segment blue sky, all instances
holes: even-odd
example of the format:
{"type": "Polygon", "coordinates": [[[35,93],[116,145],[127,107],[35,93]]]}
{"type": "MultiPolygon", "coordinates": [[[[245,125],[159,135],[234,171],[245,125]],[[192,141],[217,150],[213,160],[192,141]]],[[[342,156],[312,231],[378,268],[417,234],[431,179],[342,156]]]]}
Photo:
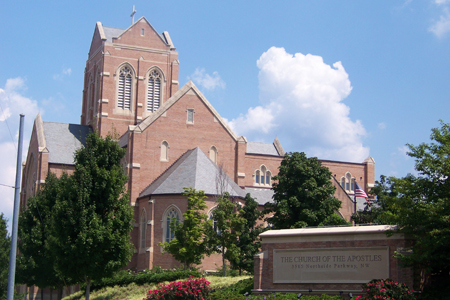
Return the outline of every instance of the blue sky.
{"type": "MultiPolygon", "coordinates": [[[[105,26],[124,28],[130,26],[132,5],[136,6],[136,20],[144,15],[158,32],[168,31],[179,53],[181,86],[191,79],[237,133],[253,141],[272,142],[277,135],[286,151],[304,151],[308,155],[325,159],[361,162],[369,155],[376,160],[376,174],[403,176],[413,171],[414,161],[406,156],[405,143],[417,144],[429,141],[430,129],[439,126],[439,119],[450,122],[450,0],[368,1],[253,1],[3,1],[0,13],[0,156],[0,184],[14,185],[18,124],[20,112],[26,115],[24,149],[25,156],[33,121],[39,111],[45,121],[79,123],[84,67],[96,22],[100,21],[105,26]]],[[[14,189],[0,185],[0,211],[12,220],[14,189]]]]}

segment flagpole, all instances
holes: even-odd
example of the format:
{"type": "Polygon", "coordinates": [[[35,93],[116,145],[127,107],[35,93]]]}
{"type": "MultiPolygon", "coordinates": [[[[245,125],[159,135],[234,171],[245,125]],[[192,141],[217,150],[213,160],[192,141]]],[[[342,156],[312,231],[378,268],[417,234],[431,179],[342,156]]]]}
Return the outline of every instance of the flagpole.
{"type": "Polygon", "coordinates": [[[17,241],[18,221],[19,212],[20,192],[20,182],[22,163],[22,150],[23,130],[24,114],[20,114],[19,134],[18,145],[18,149],[16,171],[15,191],[14,202],[13,220],[12,227],[12,233],[10,253],[9,268],[8,280],[7,289],[7,300],[13,300],[14,292],[15,275],[16,263],[17,241]]]}

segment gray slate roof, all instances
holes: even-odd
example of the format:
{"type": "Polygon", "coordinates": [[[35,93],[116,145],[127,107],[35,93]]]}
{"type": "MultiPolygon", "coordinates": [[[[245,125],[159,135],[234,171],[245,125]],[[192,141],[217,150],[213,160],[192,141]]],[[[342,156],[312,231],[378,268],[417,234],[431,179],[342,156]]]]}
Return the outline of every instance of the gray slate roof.
{"type": "Polygon", "coordinates": [[[125,30],[123,29],[122,29],[110,27],[103,26],[103,28],[107,41],[107,42],[112,43],[112,39],[113,37],[117,37],[125,30]]]}
{"type": "MultiPolygon", "coordinates": [[[[107,42],[112,43],[112,38],[115,38],[122,34],[125,30],[125,29],[116,28],[112,27],[103,26],[103,28],[106,39],[107,42]]],[[[166,44],[168,44],[168,42],[163,34],[161,34],[157,33],[166,44]]]]}
{"type": "MultiPolygon", "coordinates": [[[[214,163],[198,148],[188,151],[184,154],[170,167],[141,193],[140,196],[154,195],[159,194],[180,194],[184,192],[183,187],[192,187],[198,190],[203,190],[208,195],[217,195],[216,179],[220,171],[219,167],[214,163]]],[[[234,197],[245,197],[245,191],[238,186],[234,181],[225,174],[225,191],[234,197]]]]}
{"type": "Polygon", "coordinates": [[[272,199],[274,192],[272,189],[265,188],[261,188],[245,187],[245,191],[246,193],[250,193],[251,197],[255,199],[255,200],[259,205],[263,205],[268,202],[273,202],[273,199],[272,199]]]}
{"type": "Polygon", "coordinates": [[[247,153],[252,154],[257,154],[272,155],[279,156],[279,154],[275,147],[273,143],[252,142],[251,142],[247,142],[247,153]]]}
{"type": "Polygon", "coordinates": [[[74,163],[74,152],[86,144],[86,137],[91,130],[89,126],[64,123],[43,122],[46,146],[49,152],[49,163],[53,163],[73,165],[74,163]]]}

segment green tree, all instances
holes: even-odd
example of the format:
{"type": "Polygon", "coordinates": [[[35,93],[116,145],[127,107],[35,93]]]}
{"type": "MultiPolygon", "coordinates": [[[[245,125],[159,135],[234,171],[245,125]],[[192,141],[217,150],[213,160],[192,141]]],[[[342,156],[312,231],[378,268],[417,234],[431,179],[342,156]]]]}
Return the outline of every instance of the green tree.
{"type": "Polygon", "coordinates": [[[384,217],[389,210],[386,201],[388,198],[397,197],[398,194],[395,190],[394,185],[394,181],[393,177],[388,177],[381,174],[380,180],[375,181],[375,186],[370,190],[369,194],[374,195],[375,199],[369,203],[370,202],[366,202],[365,205],[364,210],[356,212],[352,215],[351,219],[357,224],[387,224],[390,222],[384,217]]]}
{"type": "Polygon", "coordinates": [[[1,212],[0,215],[0,300],[6,299],[7,293],[7,287],[9,267],[9,260],[10,250],[11,238],[8,233],[7,228],[7,220],[1,212]]]}
{"type": "Polygon", "coordinates": [[[391,178],[393,183],[392,187],[394,194],[386,199],[386,204],[389,210],[384,214],[389,223],[398,224],[398,231],[414,239],[414,243],[407,252],[397,253],[397,255],[406,266],[413,266],[421,270],[422,278],[420,289],[425,285],[429,274],[449,274],[450,270],[450,223],[450,124],[441,122],[441,127],[432,129],[431,143],[423,143],[418,146],[408,145],[410,149],[409,156],[416,158],[415,167],[419,176],[410,175],[403,178],[391,178]]]}
{"type": "Polygon", "coordinates": [[[56,202],[63,196],[62,192],[64,189],[65,185],[69,184],[69,178],[67,174],[63,174],[61,178],[57,178],[55,174],[49,173],[46,178],[43,188],[39,191],[37,195],[28,199],[27,208],[20,214],[18,231],[19,241],[18,245],[20,252],[18,259],[16,274],[17,282],[25,284],[28,286],[38,286],[41,291],[41,298],[43,295],[43,289],[47,287],[58,290],[58,299],[62,299],[62,288],[66,285],[71,283],[68,278],[62,278],[57,272],[55,268],[55,261],[48,243],[48,238],[51,234],[52,210],[56,202]]]}
{"type": "Polygon", "coordinates": [[[204,195],[204,191],[197,191],[191,187],[189,188],[184,188],[184,192],[183,195],[187,197],[188,203],[187,209],[185,213],[183,213],[183,222],[181,223],[173,221],[169,224],[175,234],[175,238],[169,242],[160,243],[164,250],[165,251],[173,255],[175,259],[183,263],[185,268],[191,269],[191,264],[200,264],[202,259],[207,252],[205,234],[207,227],[211,227],[212,223],[208,219],[207,214],[203,212],[207,207],[205,200],[208,197],[204,195]]]}
{"type": "Polygon", "coordinates": [[[336,188],[332,186],[331,179],[332,175],[328,168],[322,166],[320,161],[314,157],[308,159],[304,153],[293,152],[295,153],[287,153],[284,157],[279,168],[279,173],[274,178],[273,190],[274,190],[273,203],[265,203],[265,213],[274,214],[267,219],[268,223],[273,225],[274,229],[285,229],[324,225],[328,222],[335,223],[335,218],[331,217],[341,206],[341,202],[333,196],[336,188]]]}
{"type": "Polygon", "coordinates": [[[223,276],[226,277],[226,264],[225,260],[232,261],[236,261],[241,254],[241,251],[237,244],[238,238],[240,236],[245,220],[242,215],[242,211],[238,203],[230,199],[229,195],[226,191],[223,195],[219,196],[216,202],[217,204],[212,215],[214,225],[208,229],[208,242],[212,251],[222,254],[222,264],[223,276]]]}
{"type": "Polygon", "coordinates": [[[254,255],[258,253],[261,247],[261,243],[259,238],[259,234],[266,230],[262,225],[257,225],[257,221],[261,219],[263,215],[261,211],[258,210],[258,204],[248,193],[245,198],[245,204],[242,209],[240,215],[245,220],[241,229],[241,233],[238,237],[236,246],[240,249],[241,255],[237,256],[236,259],[230,262],[232,267],[239,270],[239,275],[244,270],[252,274],[254,270],[254,255]]]}
{"type": "Polygon", "coordinates": [[[89,299],[90,286],[91,280],[99,280],[104,277],[110,276],[129,262],[133,251],[130,239],[130,233],[132,229],[132,209],[129,204],[129,196],[125,188],[128,179],[120,163],[125,154],[125,149],[120,148],[117,142],[110,136],[103,139],[94,133],[90,133],[86,140],[86,147],[79,149],[75,154],[75,171],[70,177],[62,192],[64,196],[59,199],[53,208],[52,233],[50,240],[50,246],[55,256],[55,261],[57,269],[62,275],[73,278],[75,282],[86,282],[86,299],[89,299]]]}

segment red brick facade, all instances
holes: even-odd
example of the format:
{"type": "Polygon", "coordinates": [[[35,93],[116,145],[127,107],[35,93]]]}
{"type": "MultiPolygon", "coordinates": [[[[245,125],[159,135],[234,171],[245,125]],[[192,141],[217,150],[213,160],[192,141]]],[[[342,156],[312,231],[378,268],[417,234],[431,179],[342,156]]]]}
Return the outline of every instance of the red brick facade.
{"type": "MultiPolygon", "coordinates": [[[[158,265],[168,269],[179,264],[169,254],[162,254],[159,243],[163,241],[164,214],[173,204],[182,213],[186,208],[186,200],[180,195],[159,195],[140,197],[141,193],[187,151],[199,147],[207,156],[212,157],[211,151],[216,150],[216,164],[222,166],[228,176],[242,188],[249,187],[270,188],[270,184],[257,183],[255,177],[258,171],[264,168],[272,176],[276,175],[284,153],[276,138],[273,146],[279,154],[257,154],[248,152],[249,143],[246,138],[236,136],[195,85],[191,81],[180,89],[178,81],[178,55],[167,32],[159,35],[144,17],[127,29],[123,30],[103,26],[100,22],[96,23],[85,71],[81,125],[89,125],[103,136],[114,134],[119,137],[121,146],[126,148],[127,152],[123,162],[129,179],[128,186],[132,206],[135,207],[135,225],[131,237],[136,249],[129,267],[138,270],[158,265]],[[152,70],[156,70],[161,77],[160,104],[158,111],[146,111],[149,92],[149,77],[152,70]],[[120,108],[119,102],[121,71],[125,66],[130,73],[129,109],[120,108]],[[146,216],[145,247],[140,247],[142,211],[146,216]],[[193,116],[189,121],[188,114],[192,112],[193,116]],[[166,148],[168,153],[162,153],[166,148]]],[[[73,165],[53,164],[48,162],[48,153],[43,136],[42,120],[37,116],[23,173],[22,206],[26,207],[26,199],[34,194],[39,184],[43,183],[48,172],[59,174],[73,171],[73,165]]],[[[367,191],[374,185],[374,162],[370,159],[362,163],[323,161],[336,179],[333,183],[337,188],[336,195],[342,202],[341,214],[348,220],[354,209],[354,205],[348,194],[340,185],[340,179],[348,174],[367,191]]],[[[204,260],[202,269],[213,270],[221,266],[220,257],[213,256],[204,260]]],[[[208,200],[208,208],[214,207],[214,200],[212,196],[208,200]]]]}

